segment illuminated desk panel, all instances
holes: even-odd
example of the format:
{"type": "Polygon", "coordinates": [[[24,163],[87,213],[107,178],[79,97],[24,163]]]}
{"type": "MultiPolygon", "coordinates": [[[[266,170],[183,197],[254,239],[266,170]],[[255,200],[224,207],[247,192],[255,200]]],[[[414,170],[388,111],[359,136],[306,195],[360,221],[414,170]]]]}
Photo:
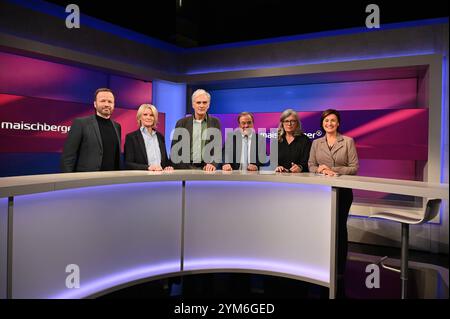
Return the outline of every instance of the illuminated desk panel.
{"type": "Polygon", "coordinates": [[[219,271],[233,271],[270,274],[303,280],[330,288],[330,298],[335,296],[335,188],[344,187],[418,196],[448,199],[448,185],[351,176],[327,178],[308,173],[295,175],[261,172],[257,173],[184,171],[165,173],[154,173],[142,171],[121,171],[114,172],[74,173],[0,178],[0,219],[3,232],[0,251],[2,273],[7,268],[7,281],[0,281],[1,296],[12,298],[79,298],[99,295],[141,281],[182,274],[219,271]],[[66,281],[71,274],[66,272],[66,266],[76,264],[80,271],[80,288],[67,288],[66,281]]]}

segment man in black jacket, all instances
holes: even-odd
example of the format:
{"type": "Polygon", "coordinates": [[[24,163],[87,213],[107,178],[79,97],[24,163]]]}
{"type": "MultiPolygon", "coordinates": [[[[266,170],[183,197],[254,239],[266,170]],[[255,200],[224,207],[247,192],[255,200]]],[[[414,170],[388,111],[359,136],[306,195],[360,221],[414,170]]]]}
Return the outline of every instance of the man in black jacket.
{"type": "Polygon", "coordinates": [[[61,159],[61,166],[62,172],[79,172],[120,170],[121,125],[110,118],[114,110],[114,96],[111,90],[107,88],[100,88],[95,92],[94,101],[94,106],[96,114],[74,120],[65,143],[61,159]]]}

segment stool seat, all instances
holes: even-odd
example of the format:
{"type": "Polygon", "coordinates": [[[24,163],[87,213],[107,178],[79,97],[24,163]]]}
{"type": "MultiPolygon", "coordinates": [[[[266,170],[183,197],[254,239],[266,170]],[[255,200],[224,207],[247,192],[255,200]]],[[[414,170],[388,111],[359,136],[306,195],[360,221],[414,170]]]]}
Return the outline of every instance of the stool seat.
{"type": "Polygon", "coordinates": [[[409,213],[399,211],[394,213],[386,212],[379,212],[371,215],[368,217],[374,218],[378,218],[390,220],[402,223],[411,224],[415,224],[415,225],[424,223],[429,221],[436,217],[439,212],[440,207],[441,203],[441,199],[428,199],[422,214],[419,216],[413,216],[409,213]]]}
{"type": "Polygon", "coordinates": [[[395,213],[384,212],[380,212],[375,214],[370,215],[370,217],[374,218],[378,218],[385,219],[401,223],[414,224],[419,224],[422,222],[422,218],[416,218],[409,216],[399,214],[395,213]]]}
{"type": "Polygon", "coordinates": [[[387,269],[401,272],[402,290],[402,299],[406,299],[408,272],[408,260],[409,238],[409,225],[415,225],[422,224],[431,220],[439,213],[441,203],[441,199],[429,199],[426,204],[422,214],[416,217],[404,212],[397,212],[393,213],[387,212],[379,212],[368,217],[389,220],[401,223],[401,271],[392,267],[385,266],[382,261],[388,257],[384,257],[379,261],[383,267],[387,269]]]}

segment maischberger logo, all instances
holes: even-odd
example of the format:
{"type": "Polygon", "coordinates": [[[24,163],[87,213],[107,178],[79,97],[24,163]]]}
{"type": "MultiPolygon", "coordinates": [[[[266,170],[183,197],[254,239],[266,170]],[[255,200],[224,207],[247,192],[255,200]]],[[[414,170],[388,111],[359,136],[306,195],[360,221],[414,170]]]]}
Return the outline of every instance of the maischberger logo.
{"type": "MultiPolygon", "coordinates": [[[[313,133],[307,132],[303,133],[310,139],[314,139],[314,138],[322,136],[322,134],[323,134],[321,130],[317,130],[317,131],[313,133]]],[[[274,138],[272,139],[278,138],[278,134],[276,133],[265,133],[263,132],[258,134],[262,136],[265,138],[274,138]]]]}
{"type": "Polygon", "coordinates": [[[275,132],[268,133],[262,132],[260,133],[259,134],[259,135],[267,139],[268,138],[278,138],[278,134],[275,132]]]}
{"type": "Polygon", "coordinates": [[[70,126],[58,125],[50,125],[46,123],[27,123],[22,121],[20,122],[1,122],[1,129],[17,130],[30,131],[56,132],[66,133],[70,130],[70,126]]]}
{"type": "Polygon", "coordinates": [[[305,132],[305,134],[308,138],[313,139],[317,137],[323,136],[321,135],[323,134],[321,130],[317,130],[317,131],[313,133],[309,132],[305,132]]]}

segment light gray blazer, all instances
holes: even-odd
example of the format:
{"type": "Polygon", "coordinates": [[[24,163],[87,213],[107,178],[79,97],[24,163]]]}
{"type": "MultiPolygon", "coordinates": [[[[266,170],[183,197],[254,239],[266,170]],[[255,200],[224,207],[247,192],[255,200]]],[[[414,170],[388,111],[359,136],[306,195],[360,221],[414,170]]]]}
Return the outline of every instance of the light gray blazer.
{"type": "Polygon", "coordinates": [[[344,175],[356,175],[359,167],[359,163],[356,149],[354,141],[351,137],[344,136],[338,133],[336,142],[333,146],[331,150],[329,150],[325,136],[313,141],[308,162],[309,171],[314,173],[317,172],[318,166],[323,164],[328,166],[336,173],[344,175]]]}

